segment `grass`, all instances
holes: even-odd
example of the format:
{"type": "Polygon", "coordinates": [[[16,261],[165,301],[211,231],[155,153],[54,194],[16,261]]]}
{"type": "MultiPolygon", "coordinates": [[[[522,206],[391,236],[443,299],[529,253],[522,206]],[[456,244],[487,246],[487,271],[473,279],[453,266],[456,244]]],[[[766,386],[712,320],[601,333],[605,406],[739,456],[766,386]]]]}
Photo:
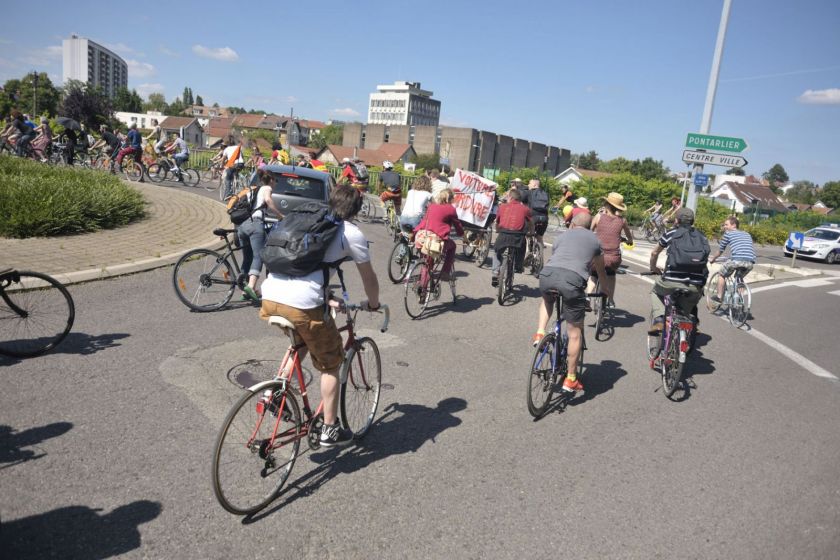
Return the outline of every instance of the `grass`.
{"type": "Polygon", "coordinates": [[[21,238],[69,235],[119,227],[141,219],[145,216],[145,201],[141,194],[106,172],[63,167],[55,167],[10,156],[0,156],[0,237],[21,238]]]}

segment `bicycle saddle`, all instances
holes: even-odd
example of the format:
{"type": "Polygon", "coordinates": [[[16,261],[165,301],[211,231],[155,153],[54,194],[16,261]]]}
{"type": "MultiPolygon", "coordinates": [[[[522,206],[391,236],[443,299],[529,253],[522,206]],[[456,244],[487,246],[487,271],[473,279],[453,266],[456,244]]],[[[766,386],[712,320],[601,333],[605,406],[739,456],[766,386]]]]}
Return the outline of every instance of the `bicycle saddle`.
{"type": "Polygon", "coordinates": [[[234,233],[236,231],[232,229],[217,228],[213,230],[213,234],[219,236],[225,236],[230,233],[234,233]]]}

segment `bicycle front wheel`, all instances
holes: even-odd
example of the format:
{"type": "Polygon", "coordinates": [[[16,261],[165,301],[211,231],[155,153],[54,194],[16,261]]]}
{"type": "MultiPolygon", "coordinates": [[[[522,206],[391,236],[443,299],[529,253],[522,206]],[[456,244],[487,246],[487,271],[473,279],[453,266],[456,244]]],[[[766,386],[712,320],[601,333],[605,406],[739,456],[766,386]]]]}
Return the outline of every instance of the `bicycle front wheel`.
{"type": "Polygon", "coordinates": [[[712,296],[717,294],[718,281],[721,276],[720,272],[715,272],[710,278],[707,285],[705,296],[707,309],[714,314],[720,307],[721,303],[713,300],[712,296]]]}
{"type": "Polygon", "coordinates": [[[395,284],[401,282],[405,277],[411,262],[411,249],[407,243],[397,242],[394,246],[389,257],[388,264],[388,275],[390,280],[395,284]]]}
{"type": "Polygon", "coordinates": [[[158,163],[152,163],[147,169],[147,174],[150,180],[155,183],[159,183],[166,179],[168,172],[166,167],[162,166],[158,163]]]}
{"type": "Polygon", "coordinates": [[[341,420],[344,428],[352,431],[355,439],[361,439],[366,434],[372,423],[377,409],[381,390],[381,361],[378,348],[372,339],[364,337],[359,339],[346,356],[342,366],[340,377],[342,381],[340,393],[340,402],[341,420]]]}
{"type": "Polygon", "coordinates": [[[251,514],[263,508],[276,498],[288,478],[294,464],[300,445],[301,420],[299,406],[292,392],[283,390],[284,384],[278,381],[267,385],[256,391],[247,391],[231,409],[217,437],[213,456],[211,473],[213,489],[217,499],[224,509],[234,514],[243,515],[251,514]]]}
{"type": "Polygon", "coordinates": [[[420,262],[412,266],[406,276],[405,285],[404,303],[407,314],[414,319],[419,318],[423,313],[428,305],[431,295],[429,288],[431,281],[430,272],[427,267],[425,262],[420,262]]]}
{"type": "Polygon", "coordinates": [[[739,281],[734,283],[734,290],[732,296],[732,300],[729,307],[729,318],[732,325],[739,328],[745,324],[750,314],[751,298],[751,293],[747,284],[739,281]]]}
{"type": "Polygon", "coordinates": [[[196,187],[199,182],[199,173],[194,169],[191,168],[182,170],[182,180],[185,185],[189,187],[196,187]]]}
{"type": "Polygon", "coordinates": [[[217,310],[226,305],[232,297],[236,287],[234,270],[227,259],[217,252],[205,249],[197,249],[188,252],[179,259],[173,270],[173,285],[178,298],[193,311],[203,312],[217,310]]]}
{"type": "Polygon", "coordinates": [[[661,369],[662,383],[663,391],[666,397],[670,398],[679,386],[681,381],[683,366],[684,364],[680,362],[680,354],[679,350],[680,342],[680,332],[678,326],[672,325],[669,335],[667,347],[663,349],[661,356],[660,371],[661,369]]]}
{"type": "Polygon", "coordinates": [[[75,316],[74,302],[68,291],[60,282],[45,274],[29,271],[10,272],[0,282],[0,354],[15,357],[31,357],[44,353],[58,345],[67,335],[72,327],[75,316]]]}
{"type": "Polygon", "coordinates": [[[358,213],[358,217],[361,222],[366,223],[370,222],[373,217],[373,210],[372,206],[365,193],[360,193],[363,198],[362,205],[360,212],[358,213]]]}
{"type": "Polygon", "coordinates": [[[532,365],[529,373],[527,387],[527,407],[530,414],[535,418],[541,417],[545,412],[550,401],[558,372],[564,372],[560,368],[566,365],[558,363],[558,353],[555,344],[556,336],[553,331],[544,336],[536,347],[532,361],[532,365]]]}
{"type": "Polygon", "coordinates": [[[131,162],[122,166],[122,171],[126,179],[133,182],[137,182],[141,181],[145,172],[143,166],[139,163],[135,162],[131,162]]]}
{"type": "MultiPolygon", "coordinates": [[[[605,310],[605,298],[601,297],[596,297],[592,303],[593,313],[595,316],[595,339],[598,340],[602,330],[605,310]]],[[[595,289],[599,291],[599,288],[595,289]]]]}

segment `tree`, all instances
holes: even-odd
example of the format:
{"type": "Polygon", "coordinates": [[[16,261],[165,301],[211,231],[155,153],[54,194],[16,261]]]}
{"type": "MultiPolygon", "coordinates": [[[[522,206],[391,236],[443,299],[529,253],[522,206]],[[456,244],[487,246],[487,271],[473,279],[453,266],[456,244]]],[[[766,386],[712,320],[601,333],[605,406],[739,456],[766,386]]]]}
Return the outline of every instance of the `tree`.
{"type": "Polygon", "coordinates": [[[745,171],[741,168],[738,167],[734,167],[729,169],[725,172],[725,174],[730,175],[741,176],[745,176],[745,171]]]}
{"type": "Polygon", "coordinates": [[[218,108],[220,107],[218,103],[219,102],[214,102],[213,106],[214,108],[218,108]]]}
{"type": "Polygon", "coordinates": [[[113,111],[111,101],[99,87],[91,87],[82,81],[70,80],[64,86],[64,96],[58,108],[58,113],[62,116],[68,117],[86,125],[89,130],[95,130],[101,124],[107,123],[111,117],[113,111]]]}
{"type": "Polygon", "coordinates": [[[819,194],[819,200],[829,207],[835,209],[840,207],[840,181],[831,181],[824,184],[819,194]]]}
{"type": "Polygon", "coordinates": [[[3,87],[3,91],[0,95],[0,114],[6,115],[15,108],[25,113],[30,113],[34,116],[42,114],[55,115],[61,94],[59,89],[55,87],[46,73],[36,73],[32,72],[19,79],[8,80],[3,87]]]}
{"type": "Polygon", "coordinates": [[[572,165],[580,169],[597,170],[601,160],[599,159],[596,151],[592,150],[586,154],[572,154],[571,159],[572,165]]]}
{"type": "Polygon", "coordinates": [[[782,165],[777,163],[761,176],[768,181],[772,187],[778,184],[783,184],[789,182],[789,177],[782,165]]]}
{"type": "Polygon", "coordinates": [[[411,158],[411,162],[416,164],[417,167],[426,170],[437,168],[439,168],[440,155],[433,153],[428,153],[426,154],[417,154],[411,158]]]}
{"type": "Polygon", "coordinates": [[[202,97],[199,95],[197,95],[195,99],[195,104],[201,106],[205,105],[204,104],[202,97]]]}
{"type": "Polygon", "coordinates": [[[667,180],[670,174],[670,170],[664,166],[663,162],[647,156],[643,161],[635,160],[633,168],[633,173],[647,180],[667,180]]]}
{"type": "Polygon", "coordinates": [[[239,114],[244,114],[247,112],[244,108],[240,107],[232,106],[227,108],[229,113],[234,115],[239,114]]]}
{"type": "Polygon", "coordinates": [[[145,111],[157,111],[162,113],[166,113],[167,109],[167,104],[164,95],[161,93],[150,93],[148,97],[148,101],[142,106],[145,111]]]}
{"type": "Polygon", "coordinates": [[[188,106],[193,105],[194,101],[192,91],[190,87],[185,87],[183,92],[182,99],[183,105],[188,106]]]}
{"type": "Polygon", "coordinates": [[[313,148],[322,149],[328,145],[341,145],[343,142],[343,125],[339,124],[330,124],[321,129],[319,133],[315,134],[310,134],[308,141],[308,146],[313,148]]]}
{"type": "Polygon", "coordinates": [[[187,107],[181,99],[177,98],[165,109],[164,114],[171,116],[180,116],[187,107]]]}
{"type": "Polygon", "coordinates": [[[786,192],[785,197],[788,201],[793,202],[811,205],[817,200],[814,194],[815,186],[811,181],[797,181],[792,188],[791,188],[786,192]]]}
{"type": "Polygon", "coordinates": [[[133,112],[138,113],[143,111],[143,101],[135,89],[130,91],[127,88],[121,87],[115,93],[113,101],[113,107],[115,111],[133,112]]]}

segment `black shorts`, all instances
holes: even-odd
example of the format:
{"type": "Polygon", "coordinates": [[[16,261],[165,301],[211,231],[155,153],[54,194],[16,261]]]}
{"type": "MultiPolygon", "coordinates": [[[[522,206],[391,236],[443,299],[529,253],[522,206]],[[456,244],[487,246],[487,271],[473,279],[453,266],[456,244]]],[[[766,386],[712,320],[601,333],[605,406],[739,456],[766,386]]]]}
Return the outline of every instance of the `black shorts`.
{"type": "Polygon", "coordinates": [[[543,236],[548,226],[548,217],[543,215],[535,215],[533,219],[534,223],[534,231],[537,236],[543,236]]]}
{"type": "Polygon", "coordinates": [[[570,323],[579,324],[584,321],[586,305],[586,280],[574,272],[566,269],[551,267],[544,267],[539,276],[540,290],[544,293],[551,289],[557,290],[563,298],[562,307],[563,318],[570,323]]]}

